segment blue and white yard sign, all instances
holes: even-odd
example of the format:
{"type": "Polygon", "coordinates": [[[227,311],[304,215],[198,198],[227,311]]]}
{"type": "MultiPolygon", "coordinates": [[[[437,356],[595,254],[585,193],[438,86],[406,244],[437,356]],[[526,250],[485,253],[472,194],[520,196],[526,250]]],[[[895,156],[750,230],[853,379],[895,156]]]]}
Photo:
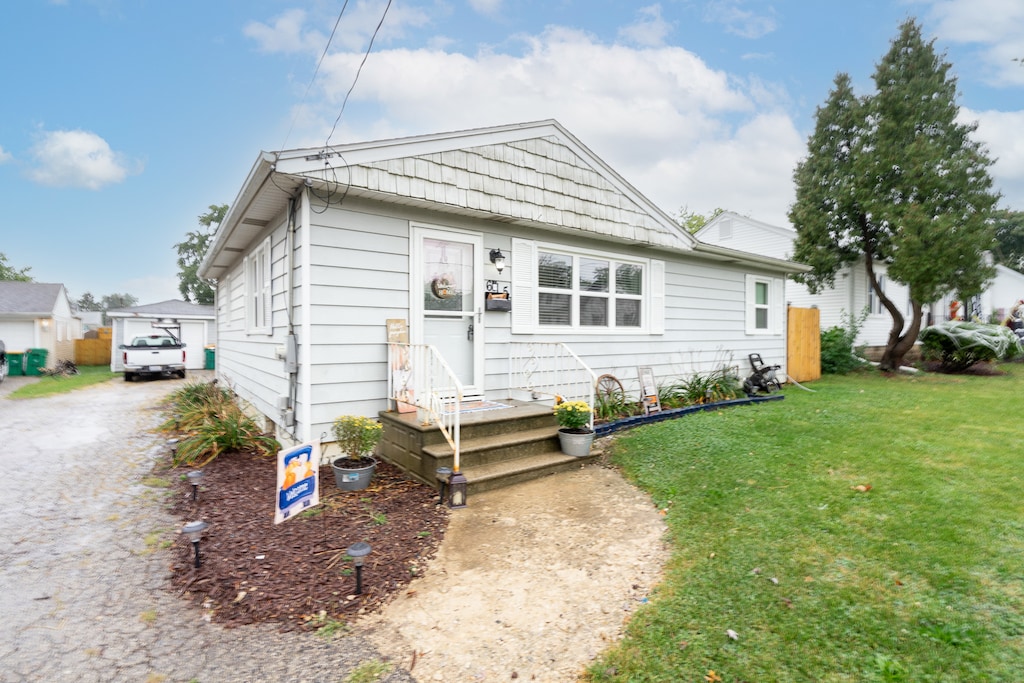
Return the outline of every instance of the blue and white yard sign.
{"type": "Polygon", "coordinates": [[[315,441],[278,452],[277,461],[277,488],[274,523],[278,524],[300,512],[319,504],[319,485],[320,443],[315,441]]]}

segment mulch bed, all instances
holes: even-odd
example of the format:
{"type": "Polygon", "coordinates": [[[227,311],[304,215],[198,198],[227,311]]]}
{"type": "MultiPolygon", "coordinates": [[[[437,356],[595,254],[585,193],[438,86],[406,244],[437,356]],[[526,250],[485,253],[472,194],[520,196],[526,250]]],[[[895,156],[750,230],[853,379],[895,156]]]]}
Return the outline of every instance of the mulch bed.
{"type": "Polygon", "coordinates": [[[174,541],[171,583],[173,591],[206,610],[213,621],[228,626],[271,622],[286,630],[312,630],[335,621],[347,621],[359,613],[376,610],[407,585],[423,569],[442,539],[448,522],[448,509],[437,505],[437,491],[407,477],[391,464],[380,462],[368,489],[343,492],[336,487],[330,466],[320,468],[321,505],[280,524],[272,523],[277,478],[274,459],[230,452],[205,465],[196,503],[192,501],[192,486],[183,478],[189,467],[172,469],[163,474],[173,479],[172,511],[183,523],[200,519],[211,524],[200,543],[201,567],[195,569],[192,545],[183,534],[174,541]],[[373,548],[363,568],[363,593],[356,596],[356,578],[345,548],[358,541],[368,542],[373,548]]]}

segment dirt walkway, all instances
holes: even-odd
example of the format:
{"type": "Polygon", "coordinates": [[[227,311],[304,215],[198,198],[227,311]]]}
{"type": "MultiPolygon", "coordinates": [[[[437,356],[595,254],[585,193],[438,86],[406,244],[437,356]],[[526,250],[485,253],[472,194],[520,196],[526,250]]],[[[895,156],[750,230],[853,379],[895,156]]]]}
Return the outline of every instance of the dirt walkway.
{"type": "Polygon", "coordinates": [[[625,622],[657,581],[667,556],[663,544],[664,522],[648,498],[630,485],[614,470],[594,466],[471,497],[468,508],[454,512],[442,546],[423,578],[417,580],[381,614],[366,617],[361,624],[377,647],[420,681],[572,681],[594,657],[617,639],[625,622]]]}

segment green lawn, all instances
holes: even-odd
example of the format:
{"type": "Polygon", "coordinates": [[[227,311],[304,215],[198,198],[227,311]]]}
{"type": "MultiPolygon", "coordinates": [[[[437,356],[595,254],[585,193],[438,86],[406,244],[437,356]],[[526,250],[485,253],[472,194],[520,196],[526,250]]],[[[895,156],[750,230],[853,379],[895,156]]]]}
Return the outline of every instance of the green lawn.
{"type": "Polygon", "coordinates": [[[694,415],[620,434],[613,451],[614,461],[666,511],[672,555],[662,583],[629,623],[624,641],[589,668],[591,681],[764,683],[768,682],[953,681],[1024,681],[1024,447],[1021,428],[1024,404],[1024,365],[1009,365],[1005,377],[969,377],[929,375],[886,378],[875,373],[823,379],[810,385],[816,394],[789,387],[781,401],[694,415]]]}
{"type": "Polygon", "coordinates": [[[79,368],[80,375],[53,377],[43,376],[36,382],[21,387],[9,394],[8,398],[16,399],[35,398],[60,393],[64,393],[76,389],[108,381],[115,377],[121,377],[121,373],[111,373],[108,366],[85,366],[79,368]]]}

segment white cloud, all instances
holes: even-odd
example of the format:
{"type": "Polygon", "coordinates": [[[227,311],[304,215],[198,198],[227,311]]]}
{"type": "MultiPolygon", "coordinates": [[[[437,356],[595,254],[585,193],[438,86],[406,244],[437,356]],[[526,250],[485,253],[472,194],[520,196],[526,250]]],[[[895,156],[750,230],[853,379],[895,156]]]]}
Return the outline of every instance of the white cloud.
{"type": "Polygon", "coordinates": [[[300,9],[293,9],[285,12],[278,16],[270,25],[259,22],[251,22],[244,27],[243,34],[257,42],[261,50],[272,53],[286,53],[307,51],[311,45],[319,42],[321,46],[326,37],[317,32],[302,32],[306,17],[306,12],[300,9]]]}
{"type": "Polygon", "coordinates": [[[672,31],[672,25],[663,19],[660,5],[656,4],[639,10],[640,18],[633,24],[623,27],[619,31],[619,38],[626,42],[637,45],[650,47],[662,45],[666,37],[672,31]]]}
{"type": "Polygon", "coordinates": [[[777,27],[773,9],[769,6],[767,13],[758,13],[752,10],[745,9],[746,0],[712,0],[705,5],[704,16],[706,21],[722,24],[728,32],[747,38],[759,38],[774,31],[777,27]]]}
{"type": "Polygon", "coordinates": [[[977,112],[961,108],[960,119],[964,121],[978,121],[978,126],[974,138],[984,142],[995,161],[990,171],[995,183],[995,188],[1003,193],[1001,205],[1020,211],[1024,209],[1024,139],[1019,132],[1024,129],[1024,111],[1011,112],[991,111],[977,112]]]}
{"type": "Polygon", "coordinates": [[[12,160],[13,156],[8,152],[4,150],[2,146],[0,146],[0,164],[6,163],[12,160]]]}
{"type": "Polygon", "coordinates": [[[315,16],[301,9],[293,9],[285,11],[268,24],[254,21],[246,25],[243,30],[244,35],[254,40],[262,51],[270,53],[292,53],[305,52],[318,56],[323,52],[332,28],[337,27],[331,45],[331,50],[365,50],[370,39],[381,25],[375,43],[376,49],[392,40],[404,37],[408,29],[421,27],[430,24],[430,17],[423,9],[394,2],[387,11],[386,20],[381,24],[381,20],[387,7],[386,0],[360,0],[348,3],[340,22],[336,14],[323,14],[315,16]],[[328,32],[317,29],[307,28],[307,24],[326,27],[328,32]]]}
{"type": "MultiPolygon", "coordinates": [[[[784,221],[791,197],[791,171],[804,146],[790,118],[776,112],[787,99],[774,84],[741,81],[708,67],[700,58],[683,48],[667,46],[640,49],[602,43],[588,33],[562,28],[550,28],[539,36],[525,37],[505,54],[490,49],[471,56],[429,49],[376,51],[364,68],[333,142],[365,140],[555,118],[664,210],[672,213],[684,205],[703,213],[720,205],[771,222],[784,221]],[[355,118],[362,105],[371,107],[375,120],[364,123],[355,118]]],[[[329,130],[362,55],[356,52],[330,55],[320,69],[325,102],[319,110],[320,124],[306,130],[329,130]]],[[[307,145],[322,145],[324,132],[307,134],[307,145]]]]}
{"type": "Polygon", "coordinates": [[[469,0],[469,4],[473,10],[481,14],[488,15],[497,15],[502,8],[503,0],[469,0]]]}
{"type": "Polygon", "coordinates": [[[130,164],[123,155],[113,151],[103,138],[91,132],[79,130],[44,132],[32,148],[33,166],[28,173],[31,179],[43,185],[61,187],[78,187],[97,190],[106,185],[121,182],[131,173],[141,170],[138,164],[130,164]],[[130,169],[128,165],[137,166],[130,169]]]}
{"type": "Polygon", "coordinates": [[[1018,59],[1024,57],[1024,4],[1017,0],[937,0],[931,7],[930,15],[936,26],[936,33],[944,41],[979,45],[981,57],[990,70],[986,77],[990,83],[1001,86],[1024,85],[1024,67],[1018,59]]]}

